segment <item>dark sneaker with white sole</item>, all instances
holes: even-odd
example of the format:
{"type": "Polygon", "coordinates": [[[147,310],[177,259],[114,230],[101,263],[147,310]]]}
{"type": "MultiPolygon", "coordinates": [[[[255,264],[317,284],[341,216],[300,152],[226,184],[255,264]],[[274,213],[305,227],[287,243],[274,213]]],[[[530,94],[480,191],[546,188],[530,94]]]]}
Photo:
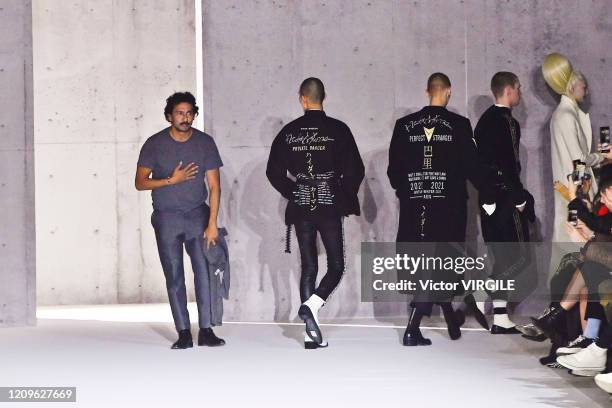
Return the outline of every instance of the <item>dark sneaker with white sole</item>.
{"type": "Polygon", "coordinates": [[[576,353],[587,347],[595,341],[594,339],[590,339],[581,335],[570,342],[567,346],[557,349],[557,355],[559,356],[564,355],[568,355],[576,353]]]}
{"type": "Polygon", "coordinates": [[[540,363],[550,368],[564,368],[563,366],[556,361],[556,355],[549,355],[539,359],[540,363]]]}

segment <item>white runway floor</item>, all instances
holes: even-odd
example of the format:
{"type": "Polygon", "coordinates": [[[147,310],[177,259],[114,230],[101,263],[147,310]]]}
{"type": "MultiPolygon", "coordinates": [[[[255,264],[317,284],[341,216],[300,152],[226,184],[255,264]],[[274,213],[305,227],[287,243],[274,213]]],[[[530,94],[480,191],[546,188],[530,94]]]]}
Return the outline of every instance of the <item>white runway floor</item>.
{"type": "MultiPolygon", "coordinates": [[[[370,321],[371,327],[355,325],[335,325],[323,327],[330,344],[328,349],[304,350],[301,344],[301,325],[228,323],[215,331],[229,343],[221,348],[196,347],[186,350],[170,350],[169,346],[176,336],[172,324],[158,319],[168,315],[167,305],[141,305],[135,306],[75,307],[40,308],[37,327],[2,329],[0,333],[0,386],[77,386],[77,403],[53,403],[52,407],[310,407],[488,407],[609,407],[610,397],[594,385],[593,379],[572,377],[564,371],[541,366],[536,358],[546,354],[548,343],[534,343],[517,336],[494,336],[482,330],[464,330],[460,340],[451,343],[445,330],[427,329],[423,332],[433,340],[433,346],[409,348],[399,345],[403,328],[382,327],[391,323],[370,321]]],[[[0,406],[40,407],[40,403],[0,403],[0,406]]]]}

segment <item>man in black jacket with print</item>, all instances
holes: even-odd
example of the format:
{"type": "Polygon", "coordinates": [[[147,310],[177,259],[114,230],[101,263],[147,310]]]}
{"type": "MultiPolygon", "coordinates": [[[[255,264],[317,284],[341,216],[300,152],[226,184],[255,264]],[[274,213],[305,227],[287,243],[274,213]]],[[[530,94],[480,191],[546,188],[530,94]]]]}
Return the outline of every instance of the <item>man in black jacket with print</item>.
{"type": "Polygon", "coordinates": [[[317,78],[308,78],[302,82],[299,92],[300,102],[305,112],[303,116],[287,124],[274,139],[269,156],[266,173],[270,182],[288,201],[285,216],[286,226],[295,226],[301,258],[300,296],[302,304],[299,309],[299,315],[306,323],[305,348],[326,347],[327,343],[323,338],[318,321],[318,312],[340,281],[345,268],[342,218],[351,214],[360,215],[357,193],[364,176],[364,166],[351,131],[346,124],[325,114],[322,105],[325,95],[324,84],[317,78]],[[316,279],[318,270],[316,240],[319,233],[327,254],[327,272],[316,288],[316,279]]]}
{"type": "MultiPolygon", "coordinates": [[[[477,161],[476,149],[469,120],[446,109],[451,93],[451,82],[444,73],[433,73],[427,81],[427,94],[431,103],[421,110],[400,119],[396,122],[389,150],[389,164],[387,174],[399,200],[400,212],[397,243],[409,242],[440,243],[435,245],[436,256],[442,253],[460,255],[462,249],[451,243],[461,244],[465,241],[467,212],[467,193],[466,180],[469,179],[478,189],[482,183],[483,174],[477,161]]],[[[453,293],[431,292],[416,293],[412,302],[409,320],[403,339],[404,346],[430,345],[431,341],[423,336],[419,328],[422,317],[431,315],[433,300],[441,306],[447,324],[450,337],[454,340],[460,337],[460,326],[464,317],[453,311],[451,304],[453,293]]],[[[458,275],[451,271],[433,271],[435,279],[450,282],[458,281],[458,275]]]]}

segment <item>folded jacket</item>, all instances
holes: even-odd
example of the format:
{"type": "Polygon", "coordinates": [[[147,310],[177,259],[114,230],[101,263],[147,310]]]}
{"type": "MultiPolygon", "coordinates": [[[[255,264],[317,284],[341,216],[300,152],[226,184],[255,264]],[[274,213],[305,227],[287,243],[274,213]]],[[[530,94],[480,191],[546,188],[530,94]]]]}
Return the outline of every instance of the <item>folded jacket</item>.
{"type": "Polygon", "coordinates": [[[229,251],[226,239],[225,238],[228,234],[226,228],[218,228],[218,238],[215,245],[211,245],[207,249],[206,240],[204,242],[203,249],[204,255],[207,260],[211,285],[217,285],[218,291],[225,299],[229,299],[230,277],[230,272],[229,251]]]}

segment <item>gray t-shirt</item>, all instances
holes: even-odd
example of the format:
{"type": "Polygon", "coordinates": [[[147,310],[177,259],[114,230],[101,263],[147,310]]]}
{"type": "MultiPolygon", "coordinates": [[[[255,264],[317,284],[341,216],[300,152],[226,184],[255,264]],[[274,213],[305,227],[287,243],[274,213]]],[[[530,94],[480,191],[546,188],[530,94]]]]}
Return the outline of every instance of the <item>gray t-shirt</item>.
{"type": "Polygon", "coordinates": [[[220,168],[223,164],[212,136],[193,128],[192,136],[186,142],[177,142],[169,134],[169,128],[167,128],[148,138],[141,149],[138,161],[138,166],[152,169],[152,178],[157,179],[164,179],[170,177],[175,167],[182,161],[183,168],[192,162],[199,166],[198,171],[195,178],[181,183],[166,186],[152,190],[153,208],[160,211],[169,210],[189,211],[201,205],[206,201],[208,194],[205,182],[205,174],[207,170],[220,168]]]}

